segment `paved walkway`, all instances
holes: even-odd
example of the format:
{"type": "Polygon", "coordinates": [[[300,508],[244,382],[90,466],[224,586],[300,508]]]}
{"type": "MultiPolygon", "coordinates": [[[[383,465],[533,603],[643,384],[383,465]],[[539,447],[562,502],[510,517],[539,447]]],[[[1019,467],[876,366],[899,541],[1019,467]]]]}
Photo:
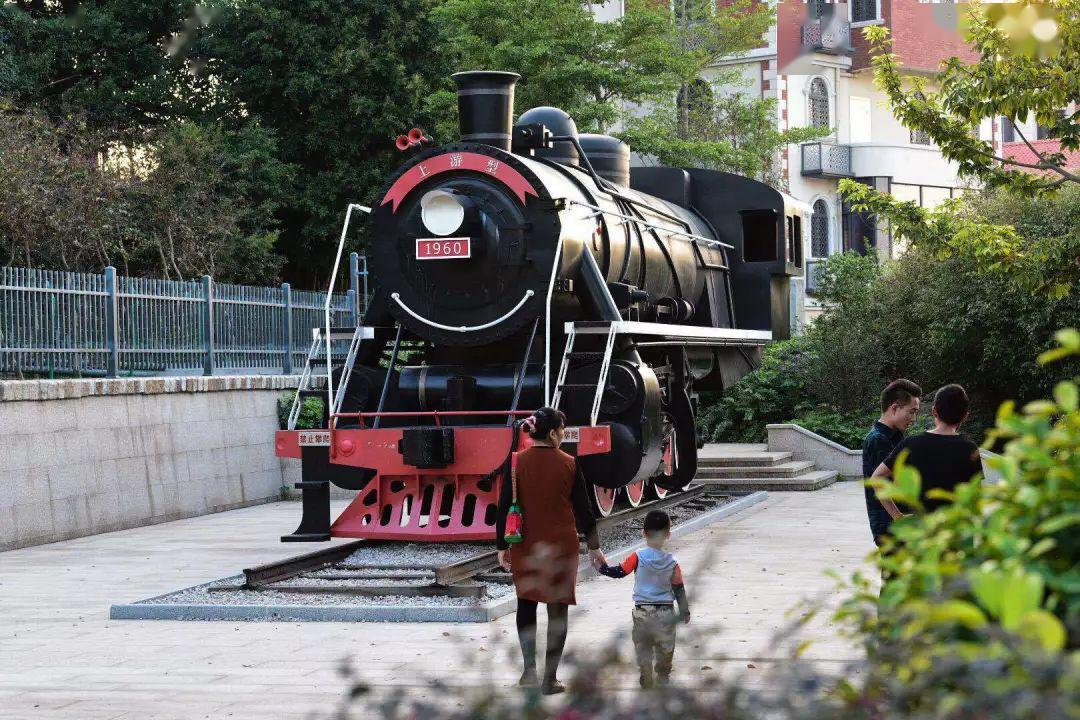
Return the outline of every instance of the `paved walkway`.
{"type": "MultiPolygon", "coordinates": [[[[329,715],[340,701],[346,684],[337,671],[344,659],[351,659],[368,682],[378,686],[423,685],[423,677],[437,677],[451,684],[512,683],[518,673],[512,616],[486,625],[180,622],[107,620],[109,604],[140,599],[235,572],[240,568],[294,554],[305,549],[275,541],[297,523],[299,506],[289,503],[276,504],[8,552],[0,554],[0,716],[13,720],[25,718],[105,719],[292,718],[329,715]]],[[[842,483],[815,493],[774,493],[766,502],[672,544],[687,572],[694,624],[683,628],[676,660],[676,673],[741,672],[752,682],[782,653],[771,647],[771,636],[786,622],[784,614],[803,598],[828,596],[835,583],[823,574],[830,567],[848,576],[871,548],[859,484],[842,483]],[[712,646],[698,639],[710,624],[722,629],[712,646]]],[[[578,606],[572,612],[568,652],[597,647],[628,626],[631,582],[600,579],[581,585],[578,606]]],[[[807,627],[804,636],[815,641],[806,655],[833,668],[859,655],[821,616],[807,627]]],[[[635,687],[635,676],[615,680],[622,687],[635,687]]]]}

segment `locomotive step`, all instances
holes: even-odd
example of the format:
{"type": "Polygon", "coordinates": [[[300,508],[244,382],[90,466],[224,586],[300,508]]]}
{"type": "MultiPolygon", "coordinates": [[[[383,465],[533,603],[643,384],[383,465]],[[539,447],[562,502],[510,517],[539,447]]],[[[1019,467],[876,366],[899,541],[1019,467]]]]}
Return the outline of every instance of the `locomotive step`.
{"type": "Polygon", "coordinates": [[[814,467],[814,461],[790,461],[781,463],[768,465],[726,466],[711,466],[707,465],[699,468],[699,477],[710,478],[776,477],[793,477],[804,473],[814,467]]]}
{"type": "Polygon", "coordinates": [[[564,390],[588,390],[595,393],[597,386],[595,383],[562,383],[559,387],[564,390]]]}
{"type": "Polygon", "coordinates": [[[572,360],[582,360],[599,361],[603,359],[605,355],[605,353],[601,351],[573,351],[567,356],[572,360]]]}

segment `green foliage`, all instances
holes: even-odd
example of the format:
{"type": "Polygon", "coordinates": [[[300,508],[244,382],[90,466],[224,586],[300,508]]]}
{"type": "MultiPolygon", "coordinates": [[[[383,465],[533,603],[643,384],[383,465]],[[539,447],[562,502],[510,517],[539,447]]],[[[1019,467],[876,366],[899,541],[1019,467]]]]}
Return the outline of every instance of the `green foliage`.
{"type": "MultiPolygon", "coordinates": [[[[499,0],[443,0],[431,12],[446,42],[454,71],[482,68],[514,70],[522,75],[514,98],[519,112],[534,106],[555,105],[572,114],[582,131],[599,131],[613,124],[619,117],[619,101],[642,102],[675,91],[682,77],[691,71],[691,56],[674,48],[674,25],[670,11],[648,3],[628,7],[624,16],[611,22],[598,22],[589,6],[579,0],[526,0],[510,3],[499,0]]],[[[453,96],[448,73],[443,70],[447,108],[453,96]]],[[[446,132],[456,135],[456,128],[448,127],[446,132]]]]}
{"type": "MultiPolygon", "coordinates": [[[[330,265],[347,202],[371,202],[390,169],[402,159],[393,146],[395,136],[415,125],[431,129],[436,118],[422,111],[435,80],[446,78],[448,67],[440,51],[445,44],[430,19],[435,0],[242,0],[219,3],[219,14],[192,42],[189,54],[219,86],[214,102],[204,114],[228,122],[253,121],[277,138],[275,156],[295,173],[276,215],[283,222],[277,248],[286,258],[288,275],[307,286],[320,284],[330,265]]],[[[352,242],[357,243],[364,223],[360,223],[352,242]]]]}
{"type": "Polygon", "coordinates": [[[851,449],[860,449],[866,436],[879,414],[877,410],[867,410],[860,412],[842,412],[824,407],[819,407],[814,409],[804,411],[792,418],[790,422],[851,449]]]}
{"type": "MultiPolygon", "coordinates": [[[[1031,114],[1061,140],[1062,149],[1080,149],[1080,111],[1058,115],[1080,95],[1080,2],[1076,0],[1049,0],[1044,3],[1027,2],[1010,5],[972,3],[968,12],[966,37],[979,59],[972,63],[953,56],[929,82],[909,81],[902,70],[902,59],[891,53],[889,30],[883,25],[863,29],[871,47],[876,84],[888,95],[893,114],[909,128],[926,132],[946,158],[957,163],[962,174],[977,179],[987,187],[1008,187],[1028,191],[1038,191],[1080,181],[1080,176],[1067,170],[1064,154],[1031,148],[1040,160],[1027,164],[997,156],[991,143],[977,138],[980,120],[1003,116],[1023,121],[1031,114]],[[1055,38],[1038,52],[1025,51],[1024,42],[1031,20],[1043,15],[1056,24],[1055,38]],[[1032,175],[1021,168],[1042,171],[1032,175]],[[939,89],[931,93],[928,84],[939,89]]],[[[1026,143],[1033,139],[1019,136],[1026,143]]]]}
{"type": "MultiPolygon", "coordinates": [[[[953,705],[969,701],[970,690],[952,676],[944,680],[935,674],[945,661],[966,657],[997,666],[1000,686],[1027,692],[1042,682],[1030,669],[1039,657],[1058,657],[1075,666],[1080,662],[1080,532],[1080,391],[1075,380],[1058,382],[1052,398],[1029,403],[1019,411],[1011,401],[1001,406],[992,435],[1005,441],[1004,455],[987,461],[1003,477],[999,483],[985,484],[979,480],[958,486],[954,492],[931,491],[949,502],[930,514],[915,513],[893,523],[893,540],[876,558],[886,580],[879,594],[866,578],[855,575],[856,594],[842,608],[840,618],[853,619],[875,648],[877,665],[871,683],[891,692],[898,682],[909,687],[933,688],[935,699],[950,698],[953,705]]],[[[880,495],[916,506],[920,482],[917,472],[898,463],[893,481],[874,481],[880,495]]],[[[1058,347],[1042,359],[1046,363],[1080,355],[1080,332],[1070,328],[1057,333],[1058,347]]]]}
{"type": "Polygon", "coordinates": [[[219,126],[182,123],[145,135],[138,148],[106,144],[109,132],[94,129],[82,117],[56,124],[41,113],[0,112],[0,262],[94,272],[112,264],[125,274],[158,276],[177,279],[212,273],[219,281],[267,282],[276,278],[281,263],[273,248],[277,227],[271,216],[276,205],[272,198],[264,198],[258,207],[251,204],[259,195],[253,189],[260,177],[275,183],[288,174],[273,157],[273,140],[253,128],[228,132],[219,126]]]}
{"type": "Polygon", "coordinates": [[[710,440],[720,442],[764,442],[766,424],[788,422],[800,413],[811,409],[810,395],[804,376],[803,368],[811,351],[810,346],[803,337],[774,343],[765,349],[760,367],[743,378],[719,398],[704,393],[698,419],[700,431],[710,440]]]}
{"type": "Polygon", "coordinates": [[[20,0],[0,4],[0,84],[3,99],[17,107],[30,107],[58,122],[68,117],[72,108],[85,117],[91,129],[107,134],[107,139],[138,139],[145,130],[164,126],[185,116],[185,105],[193,99],[186,93],[178,93],[188,69],[182,54],[167,51],[190,23],[196,21],[197,3],[190,0],[113,0],[102,2],[20,0]]]}
{"type": "MultiPolygon", "coordinates": [[[[299,430],[312,429],[318,429],[324,427],[323,420],[323,414],[324,402],[322,397],[310,396],[302,399],[295,429],[299,430]]],[[[279,429],[287,429],[289,416],[296,396],[296,392],[287,392],[280,395],[277,402],[279,429]]]]}
{"type": "Polygon", "coordinates": [[[1002,191],[978,195],[964,201],[951,200],[932,210],[921,208],[915,202],[897,200],[866,185],[850,180],[841,180],[840,191],[854,210],[872,213],[889,222],[894,234],[941,259],[962,256],[974,262],[980,271],[1004,275],[1025,291],[1044,292],[1058,299],[1067,296],[1080,280],[1080,265],[1074,261],[1080,256],[1080,211],[1076,210],[1080,188],[1071,188],[1056,198],[1025,198],[1002,191]]]}
{"type": "MultiPolygon", "coordinates": [[[[819,296],[827,308],[799,340],[777,345],[760,369],[743,378],[720,401],[706,396],[701,421],[706,436],[718,441],[762,441],[765,423],[804,420],[813,431],[853,447],[859,423],[875,416],[878,393],[889,381],[903,376],[920,384],[927,393],[951,381],[964,385],[972,399],[972,413],[964,431],[977,439],[993,424],[997,407],[1006,400],[1031,401],[1076,371],[1077,363],[1041,366],[1034,359],[1049,348],[1054,330],[1080,318],[1080,268],[1074,260],[1080,252],[1080,217],[1076,208],[1077,190],[1064,188],[1057,197],[1034,202],[1001,191],[965,198],[965,205],[931,213],[915,207],[902,208],[929,219],[900,258],[883,265],[873,256],[865,257],[850,253],[833,256],[822,265],[819,296]],[[988,258],[986,245],[976,240],[987,222],[979,218],[985,209],[995,225],[991,232],[1006,231],[1015,238],[1020,249],[1009,258],[988,258]],[[798,348],[797,361],[781,371],[779,362],[788,347],[798,348]],[[961,241],[955,232],[961,220],[971,231],[969,241],[961,241]],[[1036,284],[1045,291],[1031,292],[1036,284]]],[[[874,194],[870,209],[894,221],[894,233],[905,221],[895,221],[894,200],[874,194]]]]}
{"type": "Polygon", "coordinates": [[[794,128],[779,130],[776,124],[776,99],[754,99],[739,92],[711,99],[690,109],[680,108],[671,103],[657,103],[656,109],[644,116],[627,116],[625,129],[616,134],[636,151],[655,160],[657,164],[678,167],[696,167],[735,173],[757,178],[778,186],[777,150],[789,144],[796,144],[820,137],[828,133],[827,128],[794,128]]]}
{"type": "Polygon", "coordinates": [[[977,438],[992,423],[997,406],[1008,399],[1033,400],[1073,371],[1075,365],[1041,366],[1032,359],[1047,349],[1055,329],[1080,317],[1080,293],[1073,292],[1062,299],[1033,293],[1016,284],[1007,272],[985,272],[978,259],[964,254],[942,259],[915,247],[885,267],[865,258],[839,256],[826,262],[824,288],[830,310],[816,320],[806,334],[813,348],[805,372],[813,381],[808,385],[821,402],[830,402],[846,412],[866,409],[888,381],[902,376],[913,380],[929,392],[952,381],[964,385],[972,399],[972,415],[965,431],[977,438]]]}

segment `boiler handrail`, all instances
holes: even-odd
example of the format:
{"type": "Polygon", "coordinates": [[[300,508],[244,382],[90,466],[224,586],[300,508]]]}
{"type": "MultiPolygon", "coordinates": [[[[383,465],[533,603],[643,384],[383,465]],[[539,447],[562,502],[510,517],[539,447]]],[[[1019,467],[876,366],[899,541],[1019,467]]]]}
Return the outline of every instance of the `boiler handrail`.
{"type": "MultiPolygon", "coordinates": [[[[340,238],[331,276],[324,309],[326,332],[325,340],[327,387],[327,404],[326,409],[328,416],[333,413],[335,392],[332,373],[331,352],[331,304],[342,254],[353,209],[358,209],[368,214],[372,212],[371,207],[350,203],[347,208],[346,216],[340,238]]],[[[334,423],[330,422],[331,428],[334,423]]]]}

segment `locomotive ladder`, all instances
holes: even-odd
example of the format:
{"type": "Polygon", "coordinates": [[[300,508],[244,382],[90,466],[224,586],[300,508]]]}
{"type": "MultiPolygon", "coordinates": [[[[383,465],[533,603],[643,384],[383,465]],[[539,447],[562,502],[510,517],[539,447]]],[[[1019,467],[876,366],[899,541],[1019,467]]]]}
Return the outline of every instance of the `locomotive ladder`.
{"type": "Polygon", "coordinates": [[[596,382],[590,416],[590,425],[596,425],[604,390],[606,386],[617,332],[615,322],[609,325],[604,352],[577,352],[573,351],[576,335],[576,325],[568,323],[567,338],[552,400],[552,406],[558,410],[564,389],[577,390],[594,389],[591,384],[567,384],[566,379],[571,363],[576,360],[582,360],[590,362],[601,361],[600,372],[596,382]]]}
{"type": "Polygon", "coordinates": [[[326,377],[320,372],[316,372],[315,368],[325,363],[327,375],[332,372],[333,355],[323,357],[333,341],[349,340],[350,344],[344,363],[341,381],[336,389],[332,406],[327,416],[331,417],[340,410],[360,345],[363,340],[374,338],[374,328],[361,325],[354,328],[342,327],[330,328],[329,335],[323,327],[312,329],[313,338],[288,419],[287,429],[291,430],[295,428],[301,410],[302,398],[322,394],[312,386],[316,377],[326,377]]]}

